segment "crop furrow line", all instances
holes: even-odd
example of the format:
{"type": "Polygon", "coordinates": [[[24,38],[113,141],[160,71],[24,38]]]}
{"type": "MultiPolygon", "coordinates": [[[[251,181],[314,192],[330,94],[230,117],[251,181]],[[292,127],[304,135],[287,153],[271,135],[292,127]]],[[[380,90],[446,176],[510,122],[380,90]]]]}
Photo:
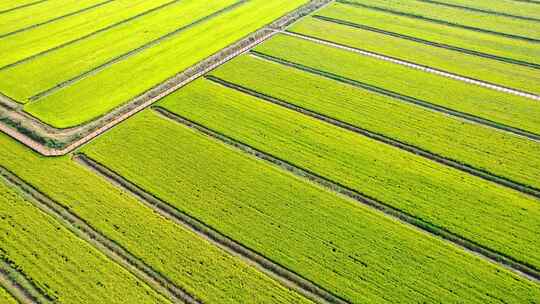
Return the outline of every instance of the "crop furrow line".
{"type": "Polygon", "coordinates": [[[2,14],[14,11],[20,9],[32,6],[48,1],[49,0],[41,0],[37,1],[34,2],[30,3],[29,3],[15,7],[1,11],[0,10],[0,14],[2,14]]]}
{"type": "Polygon", "coordinates": [[[376,93],[394,98],[398,100],[410,103],[427,109],[463,119],[467,121],[493,128],[507,132],[536,141],[540,141],[540,135],[506,125],[466,113],[461,112],[412,97],[391,91],[375,86],[328,72],[319,70],[300,64],[289,61],[253,50],[251,50],[251,55],[262,60],[267,60],[275,63],[294,68],[319,76],[320,76],[353,86],[359,88],[371,91],[376,93]]]}
{"type": "Polygon", "coordinates": [[[482,13],[502,16],[506,17],[519,19],[523,20],[530,21],[540,22],[540,19],[532,17],[515,15],[497,11],[483,9],[460,5],[448,3],[441,2],[433,0],[416,0],[418,1],[431,4],[465,10],[482,13]]]}
{"type": "Polygon", "coordinates": [[[497,175],[485,170],[480,169],[465,163],[445,157],[421,148],[369,130],[345,122],[290,103],[290,102],[265,94],[211,75],[209,75],[204,78],[226,87],[274,104],[284,107],[302,114],[350,131],[377,141],[405,151],[431,160],[444,165],[481,178],[500,185],[535,197],[540,199],[540,189],[514,181],[505,177],[497,175]]]}
{"type": "Polygon", "coordinates": [[[132,21],[149,14],[176,3],[183,0],[173,0],[156,7],[115,23],[93,32],[51,48],[35,54],[4,66],[0,67],[0,71],[13,67],[42,56],[57,50],[94,36],[100,33],[105,32],[119,26],[132,21]]]}
{"type": "Polygon", "coordinates": [[[529,264],[519,261],[512,257],[483,246],[473,241],[451,232],[432,223],[427,222],[410,214],[386,204],[378,200],[316,173],[262,151],[228,136],[208,128],[161,107],[154,107],[155,111],[165,117],[206,135],[235,149],[287,171],[303,179],[310,181],[336,193],[347,197],[357,202],[382,212],[386,215],[402,223],[423,233],[440,238],[454,245],[487,261],[505,268],[530,280],[535,282],[540,283],[540,270],[529,264]]]}
{"type": "Polygon", "coordinates": [[[505,33],[489,30],[481,28],[464,25],[447,21],[436,19],[399,11],[384,8],[371,5],[343,0],[336,0],[337,2],[348,5],[366,8],[383,12],[391,14],[413,18],[454,27],[480,32],[521,40],[538,43],[540,42],[540,39],[537,39],[523,36],[505,33]]]}
{"type": "Polygon", "coordinates": [[[144,44],[141,46],[116,57],[96,67],[70,79],[58,84],[53,87],[38,93],[28,99],[31,101],[36,101],[49,95],[50,95],[63,88],[71,85],[85,78],[98,73],[103,70],[119,62],[127,59],[143,51],[155,46],[164,41],[178,34],[214,18],[234,9],[248,2],[250,0],[240,0],[230,5],[211,14],[203,17],[187,25],[181,27],[149,42],[144,44]]]}
{"type": "Polygon", "coordinates": [[[463,48],[441,43],[431,41],[415,37],[397,33],[384,30],[360,24],[338,19],[319,15],[314,15],[313,18],[324,21],[369,31],[395,37],[420,43],[427,45],[451,50],[471,55],[482,57],[499,61],[528,67],[536,69],[540,69],[540,64],[533,63],[501,56],[485,53],[463,48]]]}
{"type": "MultiPolygon", "coordinates": [[[[110,169],[87,156],[83,154],[79,153],[73,156],[74,160],[93,171],[104,178],[111,183],[132,194],[143,204],[178,225],[189,230],[230,254],[238,257],[261,272],[266,274],[286,287],[291,288],[310,299],[318,303],[335,303],[344,304],[349,303],[296,273],[274,262],[262,255],[248,248],[193,217],[181,211],[142,189],[110,169]]],[[[160,112],[158,107],[157,112],[168,118],[167,114],[160,112]]]]}
{"type": "Polygon", "coordinates": [[[526,92],[476,79],[448,72],[412,62],[403,60],[393,57],[345,45],[327,40],[310,36],[309,35],[286,31],[276,31],[282,34],[290,36],[335,48],[340,49],[373,58],[397,64],[422,71],[471,84],[497,91],[531,99],[540,101],[540,95],[533,93],[526,92]]]}
{"type": "Polygon", "coordinates": [[[0,165],[0,175],[6,180],[30,198],[29,200],[33,205],[58,221],[78,237],[86,241],[110,259],[144,282],[150,287],[175,303],[181,302],[191,304],[198,304],[203,303],[178,286],[177,286],[165,276],[151,268],[138,258],[125,249],[119,244],[103,235],[88,224],[86,221],[59,204],[32,186],[4,167],[0,165]]]}
{"type": "Polygon", "coordinates": [[[0,39],[3,38],[29,30],[35,28],[48,24],[55,22],[59,20],[79,14],[83,13],[90,10],[94,9],[112,2],[117,1],[115,0],[106,0],[106,1],[98,3],[94,5],[84,8],[80,10],[63,15],[46,21],[28,26],[8,33],[2,34],[0,35],[0,39]]]}
{"type": "Polygon", "coordinates": [[[46,295],[29,279],[22,273],[16,269],[2,258],[0,258],[0,288],[4,287],[18,302],[25,304],[37,303],[42,304],[47,304],[52,303],[52,300],[46,295]]]}

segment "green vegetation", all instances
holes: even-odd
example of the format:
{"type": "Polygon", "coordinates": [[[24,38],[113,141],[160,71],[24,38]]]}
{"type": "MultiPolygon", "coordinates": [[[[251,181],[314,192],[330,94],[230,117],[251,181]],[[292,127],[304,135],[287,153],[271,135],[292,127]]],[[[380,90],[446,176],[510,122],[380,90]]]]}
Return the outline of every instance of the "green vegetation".
{"type": "MultiPolygon", "coordinates": [[[[88,145],[83,152],[109,167],[134,183],[177,208],[197,218],[232,238],[353,303],[412,302],[430,301],[479,303],[494,302],[520,303],[532,301],[540,296],[539,286],[438,239],[395,221],[372,209],[329,192],[266,163],[243,154],[184,126],[159,117],[153,112],[146,111],[88,145]]],[[[166,99],[164,105],[177,109],[193,105],[197,108],[226,97],[216,85],[198,81],[166,99]]],[[[240,112],[247,110],[234,103],[234,98],[226,101],[223,116],[230,114],[229,107],[238,116],[228,116],[227,125],[233,125],[238,118],[239,128],[245,129],[244,118],[240,112]]],[[[289,115],[273,116],[276,121],[281,121],[285,126],[272,125],[276,133],[289,133],[289,115]]],[[[305,143],[302,131],[306,126],[295,121],[294,129],[298,132],[294,140],[283,142],[283,147],[300,142],[305,143]]],[[[259,139],[273,141],[260,126],[264,122],[256,122],[250,127],[260,135],[259,139]]],[[[305,145],[303,147],[309,158],[322,147],[305,145]]],[[[250,101],[251,106],[265,112],[268,106],[250,101]]],[[[221,115],[206,112],[208,120],[218,119],[222,124],[221,115]]]]}
{"type": "Polygon", "coordinates": [[[334,3],[327,8],[318,12],[317,15],[338,19],[395,33],[453,46],[484,53],[532,63],[540,64],[540,45],[537,43],[513,39],[505,37],[443,25],[414,18],[394,15],[374,10],[351,6],[339,3],[334,3]]]}
{"type": "Polygon", "coordinates": [[[87,244],[51,218],[40,211],[0,180],[0,230],[4,232],[0,236],[0,259],[4,260],[33,280],[40,290],[56,303],[71,303],[75,304],[84,303],[170,303],[145,284],[87,244]]]}
{"type": "Polygon", "coordinates": [[[0,3],[0,12],[5,12],[3,11],[14,9],[23,5],[25,5],[33,3],[39,0],[5,0],[0,3]]]}
{"type": "Polygon", "coordinates": [[[538,69],[508,63],[455,51],[432,46],[421,43],[344,25],[327,22],[312,18],[307,18],[291,27],[291,31],[349,46],[373,52],[449,72],[532,93],[540,94],[540,73],[538,69]]]}
{"type": "MultiPolygon", "coordinates": [[[[207,81],[200,81],[185,88],[160,104],[186,118],[227,136],[341,184],[414,216],[434,226],[442,228],[499,252],[540,269],[540,252],[537,247],[540,240],[540,205],[536,199],[429,160],[292,111],[257,99],[207,81]]],[[[116,153],[123,159],[128,151],[116,153]]],[[[111,149],[119,149],[118,144],[110,144],[111,149]]],[[[141,168],[138,172],[147,172],[141,168]]]]}
{"type": "Polygon", "coordinates": [[[89,71],[163,36],[234,4],[236,0],[221,0],[205,1],[190,0],[178,2],[115,28],[83,40],[54,52],[0,72],[0,90],[5,94],[16,100],[25,103],[34,95],[52,88],[62,83],[89,71]]]}
{"type": "Polygon", "coordinates": [[[171,1],[171,0],[117,0],[109,4],[100,7],[71,17],[60,22],[54,22],[3,38],[0,44],[0,68],[7,65],[62,45],[66,43],[104,29],[133,17],[171,1]]]}
{"type": "Polygon", "coordinates": [[[238,40],[306,2],[305,0],[283,1],[272,1],[254,0],[246,3],[213,19],[189,29],[178,35],[115,64],[106,69],[85,78],[34,103],[28,104],[24,110],[43,121],[57,128],[65,128],[75,126],[93,119],[106,113],[199,61],[217,52],[224,47],[238,40]],[[133,75],[145,75],[133,81],[133,75]]]}
{"type": "MultiPolygon", "coordinates": [[[[345,2],[357,3],[394,11],[410,14],[443,21],[464,26],[477,28],[485,30],[534,39],[540,39],[540,33],[537,22],[491,14],[475,12],[468,10],[443,6],[419,1],[385,0],[345,0],[345,2]]],[[[500,1],[490,1],[490,3],[500,1]]],[[[467,2],[475,2],[476,0],[467,2]]]]}
{"type": "Polygon", "coordinates": [[[526,17],[530,17],[538,19],[540,15],[540,7],[537,2],[536,4],[528,1],[500,0],[495,1],[491,0],[476,0],[472,1],[468,0],[436,0],[436,2],[462,6],[477,9],[490,11],[495,13],[498,12],[506,14],[511,14],[517,16],[526,17]]]}
{"type": "Polygon", "coordinates": [[[419,99],[438,105],[477,116],[489,120],[535,133],[540,135],[540,105],[537,101],[499,92],[443,77],[372,58],[296,38],[278,35],[254,49],[259,52],[335,74],[419,99]]]}
{"type": "Polygon", "coordinates": [[[162,274],[197,298],[209,303],[301,303],[306,301],[297,294],[289,290],[250,266],[237,257],[232,256],[193,233],[164,218],[145,206],[134,198],[110,184],[102,178],[71,160],[68,156],[60,158],[45,158],[39,157],[26,148],[0,133],[0,164],[13,172],[39,190],[83,219],[91,226],[130,252],[158,272],[162,274]]]}
{"type": "Polygon", "coordinates": [[[243,56],[213,72],[212,75],[269,96],[277,98],[298,106],[401,141],[458,161],[540,189],[540,158],[531,158],[530,155],[540,155],[540,143],[476,124],[467,122],[388,97],[357,88],[291,68],[272,63],[249,56],[243,56]]]}
{"type": "Polygon", "coordinates": [[[50,0],[28,7],[2,14],[0,21],[0,36],[35,25],[69,14],[74,13],[83,9],[105,2],[107,0],[50,0]]]}
{"type": "Polygon", "coordinates": [[[7,304],[17,304],[17,301],[4,289],[0,286],[0,303],[7,304]]]}

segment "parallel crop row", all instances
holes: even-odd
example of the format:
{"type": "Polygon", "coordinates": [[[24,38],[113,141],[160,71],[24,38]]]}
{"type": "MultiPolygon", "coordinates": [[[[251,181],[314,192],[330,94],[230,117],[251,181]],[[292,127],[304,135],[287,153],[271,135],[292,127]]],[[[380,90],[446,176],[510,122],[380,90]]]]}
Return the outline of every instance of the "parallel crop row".
{"type": "Polygon", "coordinates": [[[118,0],[109,4],[63,20],[60,22],[55,22],[13,35],[1,39],[0,47],[0,68],[19,62],[33,56],[37,56],[45,52],[49,52],[53,49],[68,45],[82,38],[111,29],[132,19],[139,18],[144,14],[172,1],[173,0],[153,0],[149,1],[118,0]]]}
{"type": "Polygon", "coordinates": [[[5,289],[0,286],[0,303],[9,304],[16,304],[17,302],[5,289]]]}
{"type": "Polygon", "coordinates": [[[295,32],[340,44],[353,47],[429,67],[506,87],[540,95],[540,75],[539,70],[531,67],[516,65],[509,63],[467,54],[457,51],[435,47],[418,42],[358,28],[324,21],[313,18],[308,18],[294,25],[290,30],[295,32]]]}
{"type": "Polygon", "coordinates": [[[540,204],[533,198],[407,152],[277,106],[203,80],[190,86],[163,103],[165,107],[185,118],[321,176],[338,183],[400,210],[434,226],[439,227],[520,261],[540,270],[540,253],[536,253],[534,249],[540,240],[540,204]]]}
{"type": "Polygon", "coordinates": [[[257,0],[247,2],[236,8],[197,26],[186,30],[182,34],[163,41],[159,44],[120,61],[111,66],[41,99],[37,102],[28,104],[25,110],[40,119],[56,127],[63,128],[74,126],[88,121],[106,113],[199,61],[217,52],[224,47],[238,40],[304,3],[304,0],[286,1],[267,1],[257,0]],[[140,75],[135,82],[133,75],[140,75]]]}
{"type": "Polygon", "coordinates": [[[148,303],[169,303],[164,298],[160,296],[125,270],[115,264],[89,245],[76,237],[54,220],[40,211],[19,194],[9,188],[4,182],[0,181],[0,230],[5,232],[0,237],[0,258],[29,277],[47,298],[57,303],[123,303],[127,302],[148,303]]]}
{"type": "Polygon", "coordinates": [[[530,155],[540,155],[540,143],[473,123],[463,121],[444,114],[424,109],[399,100],[357,88],[291,68],[272,63],[249,56],[243,56],[213,72],[212,75],[232,83],[281,100],[305,109],[337,119],[350,124],[429,151],[447,158],[456,160],[493,173],[540,189],[540,159],[530,158],[530,155]]]}
{"type": "Polygon", "coordinates": [[[104,65],[122,56],[126,56],[139,49],[147,46],[157,39],[183,28],[198,20],[227,7],[236,2],[236,0],[218,1],[207,1],[203,3],[195,0],[189,1],[177,1],[145,16],[141,17],[99,34],[30,61],[4,70],[0,72],[0,90],[5,94],[16,100],[25,103],[42,92],[56,88],[63,83],[104,65]]]}
{"type": "MultiPolygon", "coordinates": [[[[150,112],[144,112],[83,149],[83,152],[174,207],[196,218],[237,241],[353,303],[396,301],[406,302],[427,300],[432,297],[449,300],[490,301],[483,290],[489,290],[509,302],[518,302],[534,296],[539,292],[534,285],[459,249],[401,224],[369,208],[334,194],[270,165],[242,154],[180,124],[161,118],[150,112]],[[476,296],[474,290],[481,291],[476,296]]],[[[298,144],[313,161],[323,160],[321,147],[302,140],[306,126],[303,121],[295,121],[292,127],[289,122],[289,116],[277,111],[270,114],[277,123],[268,124],[267,116],[262,114],[247,128],[243,111],[266,113],[268,106],[249,101],[247,106],[237,103],[247,99],[239,94],[208,82],[198,81],[166,99],[161,105],[180,113],[185,114],[180,108],[207,108],[208,104],[227,104],[215,112],[205,111],[205,119],[230,126],[238,122],[237,127],[242,130],[251,129],[261,141],[275,142],[275,137],[265,132],[270,129],[277,134],[296,132],[296,139],[282,138],[280,144],[287,153],[297,153],[284,147],[298,144]]],[[[187,115],[195,120],[203,121],[192,115],[187,115]]]]}
{"type": "MultiPolygon", "coordinates": [[[[540,35],[537,22],[519,19],[497,15],[477,12],[456,8],[442,6],[421,1],[380,0],[343,0],[339,2],[351,3],[355,3],[397,12],[441,21],[461,27],[465,27],[482,31],[488,31],[495,34],[499,33],[503,35],[513,36],[519,39],[527,39],[540,40],[540,35]]],[[[494,3],[499,1],[490,1],[494,3]]]]}
{"type": "Polygon", "coordinates": [[[375,10],[351,6],[339,3],[335,3],[324,10],[317,12],[317,16],[327,17],[345,21],[364,26],[386,31],[400,35],[426,40],[430,42],[442,44],[482,53],[540,65],[540,46],[536,43],[512,39],[480,32],[467,30],[439,24],[414,18],[394,15],[375,10]]]}
{"type": "MultiPolygon", "coordinates": [[[[147,265],[170,280],[196,298],[206,302],[233,303],[299,303],[305,300],[247,264],[239,258],[230,255],[184,228],[162,217],[133,198],[88,170],[68,158],[45,159],[39,157],[24,147],[5,136],[0,135],[0,163],[5,167],[38,189],[82,219],[89,225],[138,258],[147,265]]],[[[93,304],[102,301],[88,301],[93,304]]]]}
{"type": "Polygon", "coordinates": [[[487,11],[495,13],[509,14],[515,16],[527,18],[533,18],[538,19],[540,15],[540,5],[526,1],[502,0],[493,1],[491,0],[477,0],[473,1],[465,0],[436,0],[436,2],[445,4],[462,6],[464,7],[487,11]]]}
{"type": "Polygon", "coordinates": [[[540,135],[540,108],[537,101],[532,100],[499,92],[416,70],[342,50],[296,38],[280,35],[273,38],[255,49],[259,52],[337,75],[418,99],[433,104],[473,115],[491,121],[535,133],[540,135]]]}

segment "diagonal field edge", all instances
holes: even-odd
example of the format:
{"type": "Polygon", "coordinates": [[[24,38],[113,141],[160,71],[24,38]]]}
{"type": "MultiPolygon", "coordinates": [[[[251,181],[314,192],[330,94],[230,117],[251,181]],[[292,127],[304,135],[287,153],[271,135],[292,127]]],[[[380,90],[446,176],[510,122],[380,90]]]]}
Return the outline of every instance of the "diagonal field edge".
{"type": "Polygon", "coordinates": [[[66,42],[51,48],[32,55],[28,57],[19,60],[0,67],[0,71],[16,66],[39,57],[49,53],[65,47],[75,43],[86,39],[124,24],[149,14],[171,5],[183,0],[174,0],[169,2],[168,2],[161,5],[148,10],[142,12],[128,18],[95,31],[88,34],[66,42]]]}
{"type": "Polygon", "coordinates": [[[209,75],[204,78],[226,87],[274,104],[278,105],[333,125],[353,132],[399,149],[434,161],[444,165],[498,184],[505,187],[533,196],[540,200],[540,189],[517,182],[503,176],[499,176],[488,171],[480,169],[462,162],[439,155],[411,144],[408,144],[393,138],[354,125],[326,115],[293,104],[289,102],[251,89],[228,81],[212,75],[209,75]]]}
{"type": "Polygon", "coordinates": [[[177,286],[165,276],[156,271],[118,244],[112,240],[103,235],[92,227],[83,219],[74,214],[35,188],[6,168],[0,165],[0,177],[2,177],[18,189],[31,198],[30,202],[36,207],[55,219],[79,238],[85,241],[95,248],[121,267],[144,282],[158,293],[164,296],[175,303],[182,302],[190,304],[201,304],[201,302],[188,293],[183,288],[177,286]]]}
{"type": "Polygon", "coordinates": [[[266,60],[304,71],[315,75],[320,76],[363,89],[364,89],[383,95],[391,97],[401,101],[410,103],[430,110],[439,112],[466,120],[473,123],[479,124],[507,132],[536,141],[540,141],[540,135],[496,122],[467,113],[458,111],[405,95],[355,80],[350,79],[336,74],[319,70],[300,64],[289,61],[253,50],[251,50],[250,54],[261,59],[266,60]]]}
{"type": "Polygon", "coordinates": [[[517,39],[526,41],[531,42],[540,43],[540,39],[538,39],[517,35],[488,30],[481,28],[464,25],[447,21],[436,19],[426,17],[409,13],[393,10],[366,4],[354,2],[351,2],[347,0],[336,0],[337,2],[348,5],[352,6],[356,6],[379,11],[396,15],[419,19],[449,26],[461,28],[490,34],[502,36],[509,38],[517,39]]]}
{"type": "Polygon", "coordinates": [[[508,63],[519,65],[536,69],[540,69],[540,64],[533,63],[529,62],[491,54],[477,51],[454,46],[442,43],[435,42],[415,37],[388,31],[352,22],[320,15],[314,15],[311,17],[324,21],[347,26],[377,33],[395,37],[420,43],[431,46],[442,48],[467,54],[486,58],[508,63]]]}
{"type": "Polygon", "coordinates": [[[274,279],[288,288],[292,288],[296,291],[310,299],[318,303],[328,303],[347,304],[348,302],[336,295],[335,295],[298,274],[274,262],[262,255],[248,248],[193,217],[181,211],[142,189],[102,164],[81,153],[74,155],[74,160],[93,171],[104,178],[111,183],[132,194],[143,204],[176,224],[181,226],[189,230],[232,255],[237,256],[260,271],[274,279]]]}
{"type": "Polygon", "coordinates": [[[540,19],[532,17],[515,15],[507,13],[496,11],[470,7],[468,6],[453,4],[441,2],[433,0],[416,0],[418,1],[431,4],[449,7],[454,8],[476,12],[482,13],[502,16],[506,17],[519,19],[523,20],[530,21],[540,22],[540,19]]]}
{"type": "Polygon", "coordinates": [[[0,39],[3,38],[16,34],[38,27],[51,23],[55,22],[62,19],[82,13],[99,7],[107,4],[117,0],[107,0],[93,5],[61,16],[39,23],[28,26],[8,33],[2,34],[0,35],[0,39]]]}
{"type": "Polygon", "coordinates": [[[515,95],[522,97],[540,101],[540,95],[511,88],[485,81],[453,73],[408,61],[393,57],[361,49],[338,43],[332,41],[290,31],[276,31],[279,33],[320,44],[366,56],[393,63],[411,68],[445,77],[497,91],[515,95]]]}
{"type": "Polygon", "coordinates": [[[145,50],[153,47],[165,40],[170,38],[200,24],[212,19],[236,8],[248,2],[248,0],[239,0],[233,4],[212,13],[184,26],[146,43],[139,47],[131,50],[108,61],[92,69],[82,73],[72,78],[36,94],[28,99],[31,101],[38,101],[38,100],[54,93],[63,88],[71,85],[85,78],[98,73],[113,65],[139,53],[145,50]]]}
{"type": "Polygon", "coordinates": [[[485,247],[473,241],[451,232],[446,229],[425,221],[401,210],[388,205],[376,199],[366,195],[346,186],[306,169],[262,151],[192,121],[161,107],[153,107],[154,111],[166,118],[170,119],[195,130],[209,137],[225,144],[241,152],[255,157],[259,159],[291,173],[301,178],[319,185],[335,193],[343,195],[357,202],[382,212],[386,215],[423,233],[440,238],[449,242],[461,249],[474,254],[489,262],[499,265],[534,282],[540,283],[540,270],[531,265],[518,261],[512,257],[485,247]]]}
{"type": "Polygon", "coordinates": [[[48,304],[54,301],[47,295],[29,278],[23,273],[15,268],[2,258],[0,258],[0,288],[5,288],[18,302],[26,304],[40,303],[41,304],[48,304]]]}
{"type": "Polygon", "coordinates": [[[36,5],[50,0],[40,0],[38,1],[37,1],[22,5],[18,6],[8,9],[1,11],[0,10],[0,14],[2,14],[14,11],[20,9],[36,5]]]}

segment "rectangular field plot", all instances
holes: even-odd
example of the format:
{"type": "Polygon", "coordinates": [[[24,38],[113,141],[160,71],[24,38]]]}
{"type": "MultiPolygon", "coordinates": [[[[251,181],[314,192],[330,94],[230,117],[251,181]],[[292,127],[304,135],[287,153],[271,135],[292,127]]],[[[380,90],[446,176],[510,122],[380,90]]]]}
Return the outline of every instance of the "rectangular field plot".
{"type": "Polygon", "coordinates": [[[540,143],[491,128],[483,126],[419,107],[396,99],[344,84],[299,70],[263,60],[253,56],[241,56],[210,74],[231,83],[303,108],[397,140],[421,148],[450,159],[473,166],[536,188],[540,190],[540,160],[529,155],[540,155],[540,143]]]}
{"type": "Polygon", "coordinates": [[[280,35],[273,38],[254,49],[258,52],[328,73],[384,89],[440,106],[476,116],[490,121],[528,131],[540,135],[540,104],[536,101],[484,88],[391,63],[297,38],[280,35]]]}
{"type": "Polygon", "coordinates": [[[441,44],[448,46],[448,48],[455,47],[475,52],[479,52],[486,56],[494,55],[500,57],[500,60],[517,61],[522,64],[532,63],[540,67],[540,45],[537,43],[509,38],[440,24],[415,18],[395,15],[375,10],[347,5],[339,3],[335,3],[315,14],[320,16],[334,19],[338,22],[343,21],[348,22],[353,27],[366,28],[375,31],[379,30],[389,32],[389,35],[404,36],[408,39],[421,39],[427,41],[426,43],[441,44]]]}
{"type": "Polygon", "coordinates": [[[447,5],[486,11],[495,14],[505,14],[520,17],[538,19],[540,18],[540,6],[533,1],[496,0],[498,1],[488,0],[476,0],[472,1],[468,0],[437,0],[433,2],[447,5]]]}
{"type": "MultiPolygon", "coordinates": [[[[408,15],[417,16],[421,18],[427,18],[454,25],[458,27],[463,27],[505,35],[525,40],[530,39],[540,41],[540,34],[538,22],[520,19],[499,15],[472,11],[464,9],[442,6],[425,1],[377,0],[341,0],[341,2],[363,5],[408,15]]],[[[489,2],[499,2],[499,7],[502,5],[506,7],[502,2],[497,0],[489,2]]],[[[529,14],[535,14],[533,9],[529,14]]]]}
{"type": "MultiPolygon", "coordinates": [[[[82,152],[113,170],[145,190],[182,211],[195,217],[234,239],[352,303],[365,303],[427,301],[432,297],[445,301],[488,302],[492,296],[516,303],[539,296],[540,289],[533,283],[521,279],[455,247],[395,221],[374,210],[329,192],[266,163],[243,154],[185,126],[147,110],[84,148],[82,152]]],[[[227,106],[220,109],[220,113],[205,112],[206,118],[223,124],[222,115],[228,117],[230,127],[238,119],[237,127],[246,130],[243,115],[229,116],[230,111],[249,111],[249,105],[266,113],[267,106],[250,101],[248,108],[228,97],[229,92],[198,82],[167,98],[162,105],[175,109],[193,106],[207,108],[205,104],[226,100],[227,106]]],[[[289,133],[289,116],[274,111],[272,118],[284,125],[278,127],[273,123],[267,126],[278,133],[289,133]]],[[[267,120],[252,123],[249,128],[260,134],[259,140],[275,142],[261,127],[267,120]]],[[[306,155],[313,156],[309,149],[318,150],[322,147],[303,142],[306,155]]],[[[295,123],[294,128],[300,139],[305,125],[295,123]]],[[[283,147],[296,144],[283,138],[283,147]]],[[[288,153],[296,153],[291,149],[283,148],[288,153]]]]}
{"type": "Polygon", "coordinates": [[[421,65],[464,76],[523,91],[540,95],[540,70],[530,67],[516,65],[509,63],[467,54],[457,51],[440,48],[418,42],[339,24],[324,21],[313,18],[307,18],[291,27],[291,31],[317,38],[399,59],[421,65]]]}
{"type": "MultiPolygon", "coordinates": [[[[173,97],[166,99],[160,104],[185,118],[245,144],[359,192],[411,215],[436,227],[440,227],[493,250],[540,268],[540,253],[538,246],[540,239],[540,205],[536,199],[407,152],[320,121],[207,81],[199,81],[181,90],[173,97]]],[[[127,160],[126,153],[117,153],[127,160]]],[[[119,142],[111,146],[118,149],[119,142]]]]}
{"type": "MultiPolygon", "coordinates": [[[[73,234],[53,219],[42,212],[5,184],[4,180],[0,180],[0,228],[3,232],[0,236],[0,259],[10,264],[38,286],[45,295],[56,303],[124,303],[133,301],[139,303],[170,303],[128,272],[73,234]]],[[[0,286],[0,302],[2,299],[0,286]]]]}
{"type": "MultiPolygon", "coordinates": [[[[87,35],[75,42],[65,44],[66,40],[60,36],[52,39],[60,46],[43,42],[43,31],[29,31],[12,43],[25,48],[23,41],[35,34],[36,44],[31,44],[32,49],[22,53],[33,58],[12,65],[8,65],[24,58],[14,56],[4,62],[9,66],[0,70],[0,92],[14,100],[25,105],[23,110],[45,123],[58,128],[74,127],[90,121],[103,115],[202,60],[307,2],[306,0],[283,1],[241,1],[237,0],[217,1],[172,1],[166,2],[153,1],[155,10],[150,6],[140,11],[141,15],[123,22],[113,15],[117,24],[100,23],[106,29],[88,36],[88,27],[81,28],[87,35]]],[[[56,21],[77,30],[80,25],[79,15],[56,21]]],[[[53,26],[53,32],[60,30],[53,26]]],[[[45,25],[52,28],[53,23],[45,25]]]]}
{"type": "MultiPolygon", "coordinates": [[[[100,233],[126,250],[152,269],[161,274],[196,298],[206,303],[305,303],[307,300],[258,271],[236,256],[232,256],[199,236],[163,217],[123,191],[110,184],[101,177],[76,163],[68,156],[61,158],[42,158],[0,133],[0,164],[82,219],[100,233]],[[55,178],[47,178],[53,171],[55,178]]],[[[88,303],[100,303],[100,301],[88,301],[88,303]]],[[[135,300],[129,303],[140,303],[135,300]]],[[[126,287],[127,292],[132,289],[126,287]]]]}
{"type": "Polygon", "coordinates": [[[56,48],[60,48],[66,45],[71,44],[90,35],[95,35],[110,28],[111,29],[115,28],[134,19],[142,18],[144,15],[172,2],[169,0],[118,0],[108,4],[62,20],[61,22],[55,22],[40,26],[1,39],[0,48],[0,69],[4,69],[8,66],[40,56],[41,53],[51,52],[56,48]]]}

